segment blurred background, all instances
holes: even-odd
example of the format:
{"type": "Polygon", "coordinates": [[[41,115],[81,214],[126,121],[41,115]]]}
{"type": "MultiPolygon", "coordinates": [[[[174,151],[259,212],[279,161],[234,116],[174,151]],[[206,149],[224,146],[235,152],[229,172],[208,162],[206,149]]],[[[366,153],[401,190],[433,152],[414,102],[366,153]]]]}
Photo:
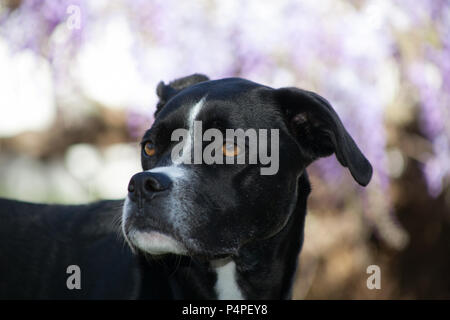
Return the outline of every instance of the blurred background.
{"type": "Polygon", "coordinates": [[[317,92],[327,98],[338,112],[347,128],[374,167],[374,178],[367,188],[359,187],[333,157],[319,160],[309,168],[313,188],[306,224],[305,242],[294,292],[295,299],[375,299],[450,298],[450,3],[445,0],[376,0],[238,1],[200,0],[194,1],[150,0],[87,1],[77,0],[2,0],[0,6],[0,196],[30,201],[57,203],[82,203],[96,200],[125,197],[129,177],[140,169],[138,142],[141,134],[152,124],[156,102],[155,87],[160,80],[168,81],[197,72],[216,78],[238,76],[275,87],[296,86],[317,92]],[[369,290],[366,285],[368,265],[378,265],[381,270],[381,290],[369,290]]]}

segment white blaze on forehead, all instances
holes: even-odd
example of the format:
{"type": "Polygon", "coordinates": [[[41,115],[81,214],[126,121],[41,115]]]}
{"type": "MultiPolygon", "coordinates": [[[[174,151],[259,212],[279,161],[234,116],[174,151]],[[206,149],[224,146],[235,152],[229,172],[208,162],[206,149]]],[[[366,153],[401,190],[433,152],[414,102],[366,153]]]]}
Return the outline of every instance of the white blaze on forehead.
{"type": "Polygon", "coordinates": [[[165,175],[171,179],[173,181],[184,176],[184,172],[180,167],[172,166],[166,166],[162,167],[157,167],[150,170],[147,170],[147,172],[154,173],[161,173],[165,175]]]}
{"type": "MultiPolygon", "coordinates": [[[[197,102],[197,103],[192,106],[190,112],[189,110],[188,116],[186,120],[187,122],[188,132],[189,132],[186,138],[186,141],[183,141],[184,145],[182,151],[182,156],[177,159],[174,159],[174,163],[177,167],[180,164],[185,162],[186,158],[191,157],[191,151],[193,143],[194,129],[194,122],[196,119],[204,104],[206,97],[204,97],[197,102]]],[[[191,161],[186,161],[188,163],[191,161]]]]}
{"type": "Polygon", "coordinates": [[[206,96],[204,97],[192,106],[187,116],[186,121],[188,133],[186,137],[185,136],[186,141],[183,141],[184,145],[183,146],[181,157],[172,158],[172,165],[169,166],[157,167],[146,171],[148,172],[155,173],[161,173],[165,175],[169,178],[174,182],[181,178],[185,177],[185,170],[181,167],[178,166],[185,161],[184,159],[191,156],[191,150],[193,142],[194,128],[194,122],[202,108],[204,104],[206,96]]]}
{"type": "Polygon", "coordinates": [[[188,119],[188,123],[187,123],[189,130],[190,133],[194,133],[192,132],[193,128],[193,125],[195,120],[203,106],[205,101],[206,97],[204,97],[196,103],[191,109],[189,113],[188,119]]]}

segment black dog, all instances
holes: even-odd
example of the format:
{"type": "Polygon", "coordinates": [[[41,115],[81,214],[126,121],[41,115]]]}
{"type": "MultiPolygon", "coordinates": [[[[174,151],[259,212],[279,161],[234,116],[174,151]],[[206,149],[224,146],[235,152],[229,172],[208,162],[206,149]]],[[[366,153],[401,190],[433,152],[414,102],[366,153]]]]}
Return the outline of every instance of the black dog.
{"type": "MultiPolygon", "coordinates": [[[[294,88],[273,89],[244,79],[233,78],[211,81],[203,75],[191,75],[168,84],[160,83],[156,91],[159,97],[155,122],[142,139],[142,171],[133,176],[128,187],[129,193],[123,205],[121,201],[106,201],[84,206],[50,206],[0,200],[0,298],[115,298],[286,299],[291,297],[291,288],[297,264],[297,258],[302,246],[306,201],[311,189],[305,168],[316,159],[334,154],[342,165],[347,167],[356,181],[365,187],[371,179],[372,168],[342,124],[334,110],[325,99],[314,93],[294,88]],[[275,174],[262,174],[261,168],[267,168],[267,163],[206,164],[202,163],[187,164],[195,153],[195,121],[201,121],[203,130],[212,129],[224,134],[227,129],[277,129],[277,141],[271,136],[265,144],[272,154],[280,152],[275,174]],[[71,265],[79,266],[82,288],[68,289],[67,284],[71,265]],[[174,159],[173,131],[181,128],[188,133],[174,159]],[[124,238],[118,231],[120,225],[124,238]]],[[[222,147],[211,152],[217,158],[251,158],[245,146],[225,140],[222,147]]],[[[206,147],[202,140],[200,150],[206,147]]]]}

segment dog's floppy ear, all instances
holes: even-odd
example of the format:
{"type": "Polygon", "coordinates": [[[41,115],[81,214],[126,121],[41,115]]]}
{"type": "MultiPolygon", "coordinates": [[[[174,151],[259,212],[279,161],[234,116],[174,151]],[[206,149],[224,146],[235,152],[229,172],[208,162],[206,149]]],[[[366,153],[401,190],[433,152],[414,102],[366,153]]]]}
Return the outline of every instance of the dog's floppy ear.
{"type": "Polygon", "coordinates": [[[158,85],[156,91],[157,95],[159,99],[155,113],[155,117],[164,106],[168,100],[179,92],[184,89],[200,82],[208,81],[209,79],[208,77],[202,74],[193,74],[188,76],[177,79],[171,82],[167,86],[162,80],[158,85]]]}
{"type": "Polygon", "coordinates": [[[362,153],[343,125],[337,114],[326,99],[312,92],[295,88],[283,88],[275,90],[276,99],[286,118],[289,128],[294,135],[309,161],[335,153],[338,160],[341,164],[349,169],[354,179],[361,185],[366,186],[370,181],[372,174],[372,166],[362,153]]]}

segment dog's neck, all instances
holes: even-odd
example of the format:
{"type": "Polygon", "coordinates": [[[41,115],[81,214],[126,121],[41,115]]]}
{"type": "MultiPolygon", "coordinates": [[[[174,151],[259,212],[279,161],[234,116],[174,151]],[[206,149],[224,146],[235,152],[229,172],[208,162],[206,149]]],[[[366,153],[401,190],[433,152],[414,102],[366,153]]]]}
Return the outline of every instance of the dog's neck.
{"type": "Polygon", "coordinates": [[[171,289],[170,298],[181,299],[291,299],[291,289],[297,267],[297,260],[303,241],[303,233],[306,208],[306,200],[311,188],[308,181],[305,177],[300,179],[297,204],[286,226],[277,234],[271,238],[250,243],[241,248],[236,256],[210,261],[205,261],[188,257],[174,256],[164,262],[169,281],[168,285],[171,289]]]}
{"type": "MultiPolygon", "coordinates": [[[[302,221],[292,221],[287,225],[287,229],[278,234],[273,238],[252,243],[241,249],[237,257],[212,262],[213,269],[216,274],[217,279],[214,287],[217,299],[287,299],[291,298],[291,288],[294,278],[297,266],[297,259],[301,246],[303,238],[303,232],[302,221]]],[[[298,220],[298,215],[294,215],[292,220],[298,220]]]]}
{"type": "Polygon", "coordinates": [[[303,238],[304,222],[306,210],[306,199],[309,193],[309,183],[305,180],[307,184],[299,184],[300,190],[296,207],[290,219],[282,231],[271,238],[264,240],[252,243],[241,249],[238,257],[234,259],[236,266],[236,279],[243,296],[246,299],[290,299],[292,286],[297,268],[298,257],[303,243],[303,238]]]}

